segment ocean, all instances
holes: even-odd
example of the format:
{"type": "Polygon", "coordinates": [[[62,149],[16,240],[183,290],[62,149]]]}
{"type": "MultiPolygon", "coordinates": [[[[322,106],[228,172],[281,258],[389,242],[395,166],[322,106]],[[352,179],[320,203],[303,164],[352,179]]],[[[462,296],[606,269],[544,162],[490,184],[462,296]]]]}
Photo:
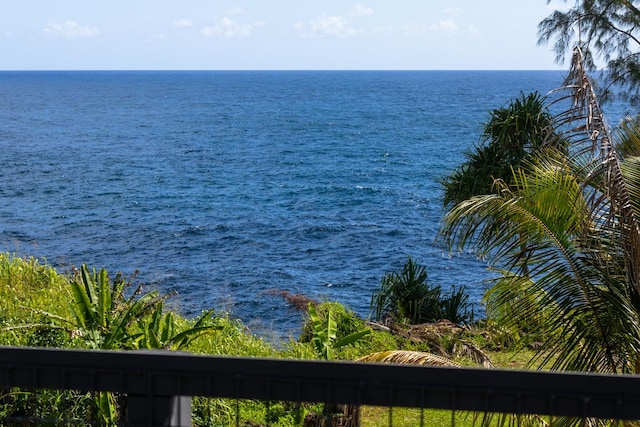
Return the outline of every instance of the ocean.
{"type": "Polygon", "coordinates": [[[458,165],[479,140],[482,125],[491,110],[502,106],[522,92],[547,92],[562,85],[563,71],[366,71],[67,72],[0,72],[0,250],[40,258],[63,271],[81,263],[129,275],[139,269],[136,280],[163,292],[176,291],[172,306],[188,317],[210,308],[238,317],[255,333],[297,337],[303,316],[274,293],[279,290],[342,303],[364,317],[369,315],[371,297],[385,272],[400,270],[409,256],[426,266],[430,285],[465,287],[479,315],[488,272],[486,264],[471,253],[452,254],[435,240],[443,212],[439,180],[458,165]]]}

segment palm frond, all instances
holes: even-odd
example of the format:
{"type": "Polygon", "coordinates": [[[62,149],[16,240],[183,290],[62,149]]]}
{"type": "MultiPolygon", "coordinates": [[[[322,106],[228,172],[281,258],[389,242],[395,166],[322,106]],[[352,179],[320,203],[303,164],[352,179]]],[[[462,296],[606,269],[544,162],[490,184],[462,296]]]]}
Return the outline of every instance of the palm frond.
{"type": "Polygon", "coordinates": [[[445,218],[445,231],[454,242],[473,245],[478,252],[488,254],[493,263],[503,266],[508,273],[488,292],[491,310],[497,310],[499,322],[508,327],[522,328],[524,319],[530,319],[530,332],[553,338],[543,350],[546,357],[540,359],[541,364],[551,364],[552,368],[612,372],[629,372],[635,369],[633,360],[620,356],[637,354],[640,325],[637,313],[627,295],[624,267],[620,264],[611,235],[594,215],[578,179],[561,156],[548,155],[529,168],[528,173],[521,170],[514,173],[514,188],[505,187],[499,194],[475,197],[456,206],[445,218]],[[618,332],[631,335],[626,339],[620,339],[618,332]]]}
{"type": "Polygon", "coordinates": [[[392,363],[396,364],[415,365],[421,365],[445,367],[455,367],[460,368],[460,365],[446,358],[431,353],[414,351],[400,350],[393,350],[374,353],[362,357],[356,360],[362,362],[392,363]]]}
{"type": "Polygon", "coordinates": [[[510,182],[496,181],[496,193],[471,198],[458,204],[446,214],[440,236],[453,247],[472,247],[504,272],[487,294],[489,310],[503,326],[545,337],[544,345],[534,362],[541,366],[556,369],[618,373],[637,373],[640,369],[640,230],[637,218],[640,210],[640,127],[631,123],[617,135],[621,142],[616,145],[600,108],[591,82],[585,70],[581,49],[575,49],[570,74],[557,101],[568,101],[570,106],[556,117],[556,131],[566,143],[565,150],[547,150],[525,162],[522,167],[514,170],[510,182]]]}
{"type": "Polygon", "coordinates": [[[618,152],[613,142],[612,134],[599,105],[592,82],[587,73],[580,48],[576,47],[573,53],[572,65],[564,86],[565,96],[558,99],[571,101],[570,108],[557,116],[557,127],[565,129],[565,135],[571,143],[571,158],[587,166],[585,184],[592,187],[591,191],[594,213],[598,212],[598,226],[608,232],[613,231],[619,240],[617,243],[624,253],[625,269],[629,285],[635,293],[640,293],[640,228],[636,212],[632,207],[632,197],[623,173],[618,152]]]}
{"type": "Polygon", "coordinates": [[[461,340],[454,345],[454,353],[459,356],[464,356],[468,357],[476,363],[481,366],[485,368],[494,368],[494,365],[490,357],[484,351],[474,344],[470,342],[465,340],[461,340]]]}

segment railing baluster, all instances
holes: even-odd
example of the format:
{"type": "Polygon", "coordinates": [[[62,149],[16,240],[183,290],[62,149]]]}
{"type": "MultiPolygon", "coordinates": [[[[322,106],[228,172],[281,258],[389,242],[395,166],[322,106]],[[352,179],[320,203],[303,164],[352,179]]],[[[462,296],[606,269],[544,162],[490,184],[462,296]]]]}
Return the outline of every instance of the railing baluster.
{"type": "Polygon", "coordinates": [[[420,390],[420,397],[421,395],[420,402],[421,402],[420,407],[420,427],[424,427],[425,419],[424,411],[425,405],[425,391],[422,387],[420,390]]]}
{"type": "Polygon", "coordinates": [[[236,427],[240,427],[240,394],[241,396],[240,390],[241,376],[242,375],[238,374],[235,376],[234,389],[234,395],[236,406],[236,427]]]}
{"type": "Polygon", "coordinates": [[[457,407],[456,396],[456,390],[454,389],[450,389],[451,401],[451,408],[452,406],[451,415],[451,427],[455,427],[455,420],[456,412],[455,408],[457,407]]]}

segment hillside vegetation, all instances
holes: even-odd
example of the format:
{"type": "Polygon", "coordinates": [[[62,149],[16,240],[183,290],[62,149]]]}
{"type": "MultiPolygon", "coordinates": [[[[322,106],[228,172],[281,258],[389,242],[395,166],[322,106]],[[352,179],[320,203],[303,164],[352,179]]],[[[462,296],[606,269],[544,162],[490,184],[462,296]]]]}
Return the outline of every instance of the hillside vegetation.
{"type": "MultiPolygon", "coordinates": [[[[188,319],[166,308],[166,302],[173,295],[163,295],[119,274],[112,277],[105,271],[82,266],[65,274],[36,259],[0,253],[0,344],[7,346],[31,346],[88,349],[128,350],[146,348],[188,351],[198,354],[299,359],[318,359],[353,360],[383,352],[402,350],[438,356],[469,367],[493,362],[505,367],[521,367],[531,352],[517,346],[513,335],[484,321],[470,324],[456,324],[445,321],[412,326],[398,319],[386,327],[365,321],[337,302],[313,302],[299,295],[295,297],[285,294],[291,301],[303,299],[311,308],[305,315],[307,319],[299,336],[282,342],[272,342],[251,333],[246,326],[229,315],[209,310],[194,319],[188,319]],[[323,346],[331,346],[331,352],[322,352],[323,346]]],[[[24,418],[66,420],[92,420],[102,425],[117,423],[121,402],[120,397],[106,393],[88,394],[52,391],[3,390],[0,396],[0,418],[11,419],[24,418]]],[[[239,407],[241,419],[262,424],[269,420],[269,425],[293,425],[297,410],[286,405],[242,400],[239,407]]],[[[194,398],[193,421],[195,425],[236,425],[236,404],[228,400],[194,398]]],[[[387,416],[385,410],[378,408],[362,408],[362,425],[375,425],[375,420],[387,416]]],[[[398,411],[393,425],[412,425],[420,416],[419,411],[398,411]]],[[[303,405],[303,417],[323,412],[321,405],[303,405]]],[[[451,413],[432,411],[429,416],[450,420],[451,413]]]]}

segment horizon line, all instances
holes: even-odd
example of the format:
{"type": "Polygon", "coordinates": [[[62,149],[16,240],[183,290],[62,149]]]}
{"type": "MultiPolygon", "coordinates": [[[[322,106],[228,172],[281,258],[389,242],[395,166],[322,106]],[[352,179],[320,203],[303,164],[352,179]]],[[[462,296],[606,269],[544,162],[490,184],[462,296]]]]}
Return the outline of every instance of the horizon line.
{"type": "Polygon", "coordinates": [[[75,69],[71,68],[67,69],[62,68],[30,69],[0,69],[0,72],[450,72],[454,71],[459,72],[498,72],[502,71],[509,72],[530,72],[534,71],[538,72],[566,72],[567,70],[559,68],[553,69],[486,69],[482,68],[476,69],[386,69],[316,69],[311,68],[273,69],[244,69],[240,68],[236,69],[232,68],[226,69],[205,69],[196,68],[190,69],[154,68],[139,68],[87,69],[81,68],[75,69]]]}

